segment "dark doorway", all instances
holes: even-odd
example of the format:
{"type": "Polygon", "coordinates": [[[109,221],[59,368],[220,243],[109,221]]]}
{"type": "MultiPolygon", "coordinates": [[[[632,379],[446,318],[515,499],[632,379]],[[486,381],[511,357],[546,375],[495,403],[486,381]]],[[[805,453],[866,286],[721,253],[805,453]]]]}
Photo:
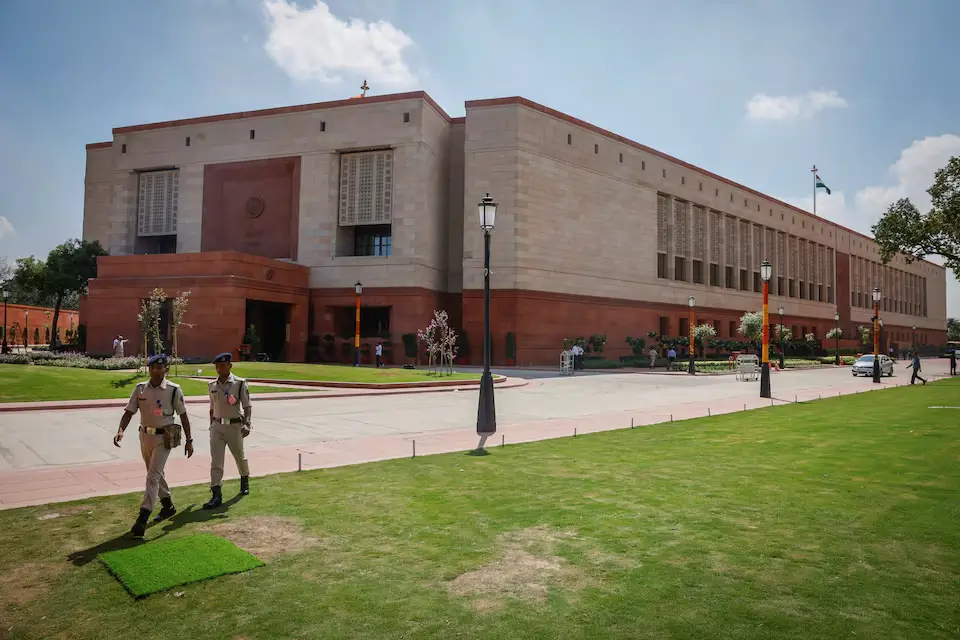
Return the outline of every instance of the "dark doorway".
{"type": "Polygon", "coordinates": [[[252,357],[263,353],[272,361],[283,361],[287,358],[286,350],[290,305],[281,303],[255,300],[246,300],[245,342],[249,334],[252,325],[259,343],[251,345],[252,357]]]}

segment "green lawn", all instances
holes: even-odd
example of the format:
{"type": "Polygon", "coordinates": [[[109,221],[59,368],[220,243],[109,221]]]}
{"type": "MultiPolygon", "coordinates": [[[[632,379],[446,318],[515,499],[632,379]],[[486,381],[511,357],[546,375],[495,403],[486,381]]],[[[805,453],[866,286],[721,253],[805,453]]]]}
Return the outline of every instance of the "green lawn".
{"type": "MultiPolygon", "coordinates": [[[[129,397],[135,384],[148,378],[129,372],[105,371],[73,368],[27,365],[0,365],[0,403],[120,398],[129,397]]],[[[174,381],[181,385],[186,396],[208,395],[207,381],[171,377],[174,381]]],[[[297,391],[299,389],[250,385],[250,393],[284,392],[297,391]]]]}
{"type": "MultiPolygon", "coordinates": [[[[565,638],[792,639],[863,638],[956,639],[960,628],[960,419],[960,409],[927,409],[932,405],[960,406],[960,379],[642,428],[495,449],[486,458],[452,454],[253,479],[253,493],[218,514],[197,509],[208,494],[203,486],[173,489],[181,515],[148,531],[148,543],[209,530],[234,541],[268,563],[255,571],[186,586],[137,604],[92,556],[127,543],[116,542],[135,516],[138,496],[118,496],[65,505],[0,512],[0,617],[10,638],[119,638],[135,632],[138,638],[565,638]]],[[[232,497],[237,483],[229,482],[224,493],[232,497]]]]}
{"type": "MultiPolygon", "coordinates": [[[[307,380],[369,383],[412,382],[423,382],[440,380],[464,380],[479,379],[479,374],[471,374],[456,373],[451,376],[438,377],[423,370],[407,370],[400,368],[386,368],[378,369],[371,366],[355,367],[349,366],[293,363],[238,362],[233,365],[233,372],[240,377],[279,380],[307,380]]],[[[204,372],[213,375],[213,365],[203,365],[204,372]]]]}

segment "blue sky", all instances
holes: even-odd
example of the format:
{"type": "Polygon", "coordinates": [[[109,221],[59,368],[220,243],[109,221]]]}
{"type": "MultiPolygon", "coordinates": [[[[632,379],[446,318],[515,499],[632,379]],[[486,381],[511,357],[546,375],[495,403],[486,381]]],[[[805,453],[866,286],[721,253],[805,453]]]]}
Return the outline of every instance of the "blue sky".
{"type": "MultiPolygon", "coordinates": [[[[0,16],[0,256],[43,255],[58,242],[81,233],[85,143],[110,139],[113,126],[340,98],[354,94],[365,76],[375,94],[422,87],[453,115],[462,115],[464,100],[518,94],[546,104],[780,198],[809,208],[812,163],[835,194],[818,198],[818,212],[865,233],[891,200],[907,195],[923,207],[933,171],[960,152],[960,43],[951,30],[960,21],[960,3],[950,0],[905,3],[888,0],[809,1],[759,0],[719,3],[705,0],[572,2],[568,0],[333,0],[321,5],[310,0],[2,0],[0,16]]],[[[950,277],[950,314],[960,316],[960,286],[950,277]]]]}

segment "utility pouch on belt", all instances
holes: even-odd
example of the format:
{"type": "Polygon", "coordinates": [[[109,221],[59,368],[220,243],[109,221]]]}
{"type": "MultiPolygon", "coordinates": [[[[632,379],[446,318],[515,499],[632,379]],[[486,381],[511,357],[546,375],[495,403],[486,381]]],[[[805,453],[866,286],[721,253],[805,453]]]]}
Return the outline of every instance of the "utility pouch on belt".
{"type": "Polygon", "coordinates": [[[179,447],[181,445],[182,437],[182,426],[178,424],[173,424],[164,428],[163,439],[164,437],[164,447],[169,450],[179,447]]]}

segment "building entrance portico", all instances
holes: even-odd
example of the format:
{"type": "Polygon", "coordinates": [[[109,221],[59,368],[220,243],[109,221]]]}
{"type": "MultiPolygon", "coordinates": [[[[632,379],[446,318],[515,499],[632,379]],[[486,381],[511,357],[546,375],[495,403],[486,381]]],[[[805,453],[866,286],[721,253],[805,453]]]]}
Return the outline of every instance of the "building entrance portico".
{"type": "MultiPolygon", "coordinates": [[[[268,354],[270,358],[296,362],[304,361],[306,352],[309,288],[308,267],[232,251],[185,254],[122,256],[107,256],[99,259],[97,277],[89,282],[88,294],[80,306],[92,313],[87,323],[87,349],[90,354],[110,354],[113,339],[119,334],[131,339],[131,344],[142,345],[142,332],[137,318],[142,300],[148,298],[154,288],[161,288],[170,299],[189,290],[188,308],[178,335],[179,353],[182,357],[211,358],[221,352],[237,353],[250,323],[255,324],[261,343],[257,350],[268,354]]],[[[171,348],[168,338],[163,346],[167,351],[171,348]]],[[[161,335],[170,335],[162,326],[161,335]]]]}

